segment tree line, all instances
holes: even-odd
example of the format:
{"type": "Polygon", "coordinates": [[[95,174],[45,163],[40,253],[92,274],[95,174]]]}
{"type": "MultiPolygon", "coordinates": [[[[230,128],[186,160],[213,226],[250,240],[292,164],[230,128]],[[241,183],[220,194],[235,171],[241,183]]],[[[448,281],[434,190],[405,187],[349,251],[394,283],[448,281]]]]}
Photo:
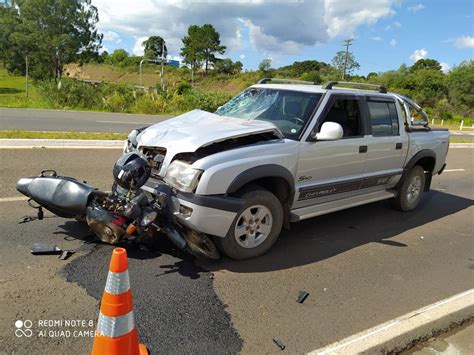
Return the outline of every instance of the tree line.
{"type": "MultiPolygon", "coordinates": [[[[128,67],[136,67],[142,59],[159,59],[168,55],[168,50],[165,39],[158,35],[151,36],[143,42],[144,56],[130,56],[125,49],[117,49],[111,53],[104,51],[100,52],[103,36],[97,29],[99,18],[98,9],[88,0],[11,0],[0,3],[0,59],[11,73],[24,74],[27,56],[31,75],[36,80],[60,80],[65,64],[92,62],[128,67]]],[[[340,79],[344,66],[348,75],[345,80],[382,84],[391,90],[411,97],[423,105],[434,107],[443,115],[453,112],[466,116],[473,116],[474,98],[474,61],[469,60],[452,69],[447,73],[443,73],[440,63],[433,59],[422,59],[410,66],[403,64],[396,70],[378,73],[370,73],[366,76],[353,75],[353,71],[360,67],[353,53],[337,52],[330,64],[314,60],[309,60],[278,68],[271,68],[271,59],[265,59],[257,66],[261,76],[278,76],[286,78],[294,78],[318,83],[340,79]]],[[[199,72],[203,75],[215,74],[238,75],[243,69],[243,64],[239,61],[234,62],[229,58],[222,58],[227,48],[221,42],[220,35],[210,23],[200,26],[191,24],[182,40],[180,54],[184,62],[191,70],[193,81],[195,72],[199,72]]]]}

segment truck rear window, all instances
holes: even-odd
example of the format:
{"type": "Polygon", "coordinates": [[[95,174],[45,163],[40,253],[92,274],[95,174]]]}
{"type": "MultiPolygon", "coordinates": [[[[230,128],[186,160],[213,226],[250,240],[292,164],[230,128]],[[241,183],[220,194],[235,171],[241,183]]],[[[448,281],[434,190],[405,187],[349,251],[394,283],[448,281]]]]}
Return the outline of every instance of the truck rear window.
{"type": "Polygon", "coordinates": [[[367,101],[370,116],[370,120],[372,129],[372,136],[388,136],[399,135],[399,125],[398,116],[394,102],[367,101]]]}

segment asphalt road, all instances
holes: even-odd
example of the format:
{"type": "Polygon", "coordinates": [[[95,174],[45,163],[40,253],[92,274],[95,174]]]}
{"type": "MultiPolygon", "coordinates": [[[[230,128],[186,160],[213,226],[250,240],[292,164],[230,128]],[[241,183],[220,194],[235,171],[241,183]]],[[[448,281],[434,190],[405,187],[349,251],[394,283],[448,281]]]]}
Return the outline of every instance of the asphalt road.
{"type": "Polygon", "coordinates": [[[137,114],[128,114],[57,110],[27,109],[5,108],[0,107],[0,130],[19,130],[42,131],[64,131],[87,132],[128,133],[133,129],[157,123],[171,117],[169,116],[161,116],[137,114]]]}
{"type": "MultiPolygon", "coordinates": [[[[133,129],[157,123],[172,117],[167,115],[154,115],[132,114],[93,112],[58,110],[28,109],[6,108],[0,107],[0,130],[19,130],[42,131],[60,131],[67,132],[69,131],[82,132],[128,133],[133,129]]],[[[450,133],[457,138],[474,138],[474,132],[464,131],[454,131],[450,133]]]]}
{"type": "MultiPolygon", "coordinates": [[[[294,224],[289,232],[283,233],[273,249],[265,256],[249,261],[237,262],[225,259],[217,263],[199,263],[173,249],[166,240],[157,241],[154,251],[143,251],[129,246],[131,283],[140,338],[153,352],[172,353],[273,353],[280,352],[271,339],[276,338],[285,344],[287,353],[298,353],[310,351],[437,301],[474,287],[473,187],[474,149],[451,149],[448,156],[448,170],[433,180],[433,191],[425,195],[421,207],[412,213],[393,212],[386,201],[351,209],[294,224]],[[295,301],[299,290],[309,291],[309,298],[301,305],[295,301]]],[[[10,352],[66,352],[87,353],[91,345],[91,338],[16,338],[13,333],[15,319],[96,319],[112,246],[90,243],[90,232],[80,223],[59,218],[49,218],[24,224],[17,224],[19,217],[35,213],[22,201],[5,200],[17,196],[12,187],[19,177],[34,174],[43,168],[55,168],[63,174],[81,178],[102,189],[108,189],[111,179],[111,168],[119,150],[71,150],[63,149],[0,150],[1,170],[0,202],[2,229],[0,251],[2,311],[0,315],[0,348],[10,352]],[[59,261],[56,256],[32,256],[29,252],[31,243],[40,241],[78,250],[68,261],[59,261]]]]}

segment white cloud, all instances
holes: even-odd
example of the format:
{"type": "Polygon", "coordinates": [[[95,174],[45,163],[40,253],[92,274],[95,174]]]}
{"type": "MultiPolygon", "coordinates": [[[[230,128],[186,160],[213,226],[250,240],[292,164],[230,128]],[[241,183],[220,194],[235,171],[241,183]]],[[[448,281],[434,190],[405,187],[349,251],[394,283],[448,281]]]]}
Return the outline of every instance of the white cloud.
{"type": "Polygon", "coordinates": [[[394,21],[394,22],[388,25],[383,29],[386,31],[388,31],[394,28],[398,28],[402,27],[402,24],[400,22],[396,21],[394,21]]]}
{"type": "Polygon", "coordinates": [[[121,39],[118,33],[108,30],[110,31],[106,31],[102,34],[104,35],[103,40],[105,41],[117,43],[121,43],[122,40],[121,39]]]}
{"type": "Polygon", "coordinates": [[[246,55],[244,54],[240,54],[239,58],[242,60],[244,60],[246,57],[246,55]]]}
{"type": "Polygon", "coordinates": [[[450,72],[448,71],[452,68],[451,67],[448,63],[442,62],[440,63],[441,67],[441,70],[445,73],[450,72]]]}
{"type": "Polygon", "coordinates": [[[142,43],[149,38],[147,37],[149,36],[144,36],[140,37],[136,37],[134,46],[132,50],[133,55],[140,56],[144,54],[144,47],[142,43]]]}
{"type": "Polygon", "coordinates": [[[409,58],[413,61],[415,62],[421,59],[423,59],[427,58],[428,52],[425,48],[421,48],[423,49],[418,49],[413,52],[410,56],[409,58]]]}
{"type": "Polygon", "coordinates": [[[389,43],[392,48],[394,48],[397,44],[397,40],[393,39],[391,39],[391,41],[389,43]]]}
{"type": "Polygon", "coordinates": [[[408,10],[414,13],[415,13],[422,10],[426,8],[427,7],[422,4],[418,4],[413,6],[408,7],[408,10]]]}
{"type": "Polygon", "coordinates": [[[370,39],[376,41],[380,41],[383,39],[379,36],[373,36],[375,37],[371,37],[370,39]]]}
{"type": "Polygon", "coordinates": [[[153,35],[159,35],[166,39],[169,50],[177,54],[182,46],[181,39],[186,33],[189,25],[211,23],[221,35],[221,42],[231,50],[241,50],[244,30],[248,30],[250,40],[258,51],[264,52],[295,53],[306,46],[312,46],[323,43],[336,36],[344,36],[353,34],[358,26],[375,24],[379,19],[395,14],[393,8],[400,0],[372,0],[346,1],[330,0],[296,1],[275,1],[253,0],[228,1],[202,0],[198,1],[178,0],[167,1],[151,0],[91,0],[99,10],[99,29],[104,32],[108,31],[137,38],[153,35]]]}
{"type": "Polygon", "coordinates": [[[455,39],[454,42],[454,46],[458,48],[474,48],[474,37],[468,36],[462,36],[460,37],[455,39]]]}

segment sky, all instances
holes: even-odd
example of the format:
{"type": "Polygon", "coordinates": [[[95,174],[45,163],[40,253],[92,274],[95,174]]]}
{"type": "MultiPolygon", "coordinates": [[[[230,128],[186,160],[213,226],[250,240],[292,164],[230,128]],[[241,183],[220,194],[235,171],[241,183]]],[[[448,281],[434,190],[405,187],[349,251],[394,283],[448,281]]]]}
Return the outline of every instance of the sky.
{"type": "Polygon", "coordinates": [[[338,50],[343,50],[343,39],[354,38],[350,49],[361,66],[355,73],[362,75],[396,69],[403,63],[410,65],[422,58],[431,58],[439,61],[445,71],[474,56],[474,2],[470,0],[277,0],[167,0],[91,0],[99,11],[99,30],[104,34],[103,49],[109,52],[122,47],[135,56],[143,54],[142,42],[152,35],[159,35],[165,39],[170,57],[178,59],[183,37],[191,24],[201,25],[211,23],[221,35],[221,43],[227,46],[227,52],[222,56],[241,61],[245,69],[254,70],[263,59],[270,58],[275,68],[291,64],[295,61],[312,60],[330,62],[338,50]]]}

